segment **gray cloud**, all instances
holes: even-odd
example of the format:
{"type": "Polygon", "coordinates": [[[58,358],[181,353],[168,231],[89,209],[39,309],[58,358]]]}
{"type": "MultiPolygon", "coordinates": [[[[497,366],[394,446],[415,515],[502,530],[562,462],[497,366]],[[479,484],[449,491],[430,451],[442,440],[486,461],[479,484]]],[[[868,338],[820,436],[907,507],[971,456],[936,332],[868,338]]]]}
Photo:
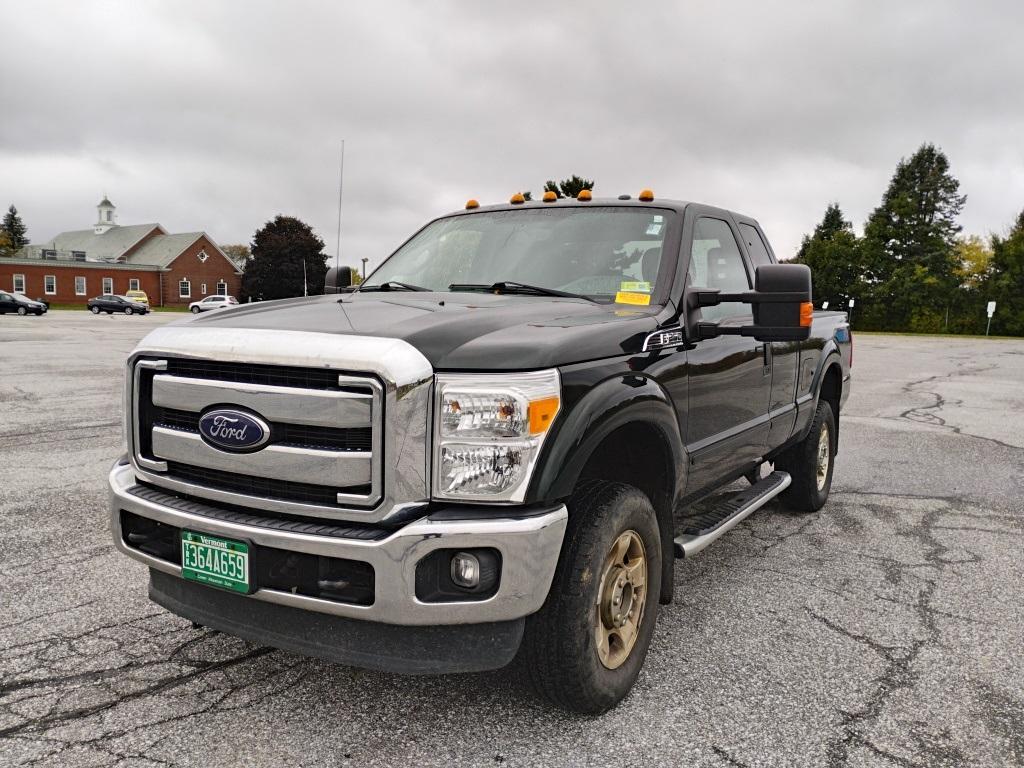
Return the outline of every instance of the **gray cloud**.
{"type": "Polygon", "coordinates": [[[94,204],[105,191],[118,204],[122,223],[158,221],[173,230],[205,229],[221,242],[247,242],[256,228],[280,211],[311,222],[334,253],[340,138],[347,139],[342,255],[351,264],[366,255],[373,265],[426,219],[461,206],[467,197],[498,203],[520,188],[539,192],[543,179],[579,173],[597,178],[599,196],[653,187],[659,195],[714,203],[759,217],[780,255],[790,255],[832,199],[859,225],[876,204],[898,159],[928,140],[945,149],[969,199],[962,221],[971,233],[1002,229],[1024,205],[1024,104],[1019,97],[1024,50],[1015,39],[1024,19],[1020,3],[885,2],[657,4],[559,2],[545,4],[237,2],[99,3],[3,2],[4,43],[0,48],[0,203],[16,202],[37,241],[91,223],[94,204]]]}

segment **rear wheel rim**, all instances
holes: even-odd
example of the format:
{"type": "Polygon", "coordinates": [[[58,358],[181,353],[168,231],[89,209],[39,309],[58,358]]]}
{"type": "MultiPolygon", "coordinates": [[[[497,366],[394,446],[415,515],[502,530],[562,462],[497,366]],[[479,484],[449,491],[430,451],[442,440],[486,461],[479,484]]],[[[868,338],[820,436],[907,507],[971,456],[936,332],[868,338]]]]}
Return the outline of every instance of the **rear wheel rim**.
{"type": "Polygon", "coordinates": [[[818,445],[816,463],[816,482],[818,491],[822,491],[827,481],[831,455],[830,431],[827,424],[823,423],[820,431],[818,445]]]}
{"type": "Polygon", "coordinates": [[[642,624],[647,593],[648,562],[643,540],[635,530],[630,529],[620,534],[612,545],[605,559],[595,607],[595,639],[599,658],[603,666],[609,669],[616,669],[626,661],[635,646],[642,624]]]}

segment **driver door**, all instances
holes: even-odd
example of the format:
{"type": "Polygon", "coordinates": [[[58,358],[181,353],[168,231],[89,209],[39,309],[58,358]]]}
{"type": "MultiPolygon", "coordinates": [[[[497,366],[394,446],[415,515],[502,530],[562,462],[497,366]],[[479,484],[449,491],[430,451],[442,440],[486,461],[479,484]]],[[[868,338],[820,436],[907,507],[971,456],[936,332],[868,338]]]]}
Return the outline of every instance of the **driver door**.
{"type": "MultiPolygon", "coordinates": [[[[689,494],[717,484],[730,477],[736,477],[751,468],[765,454],[768,432],[768,416],[771,387],[771,356],[766,353],[765,344],[749,337],[726,335],[695,342],[687,354],[688,388],[688,407],[685,427],[686,445],[691,461],[689,494]]],[[[690,286],[719,289],[723,292],[743,292],[751,289],[753,270],[740,249],[734,224],[727,213],[698,214],[693,226],[688,281],[690,286]]],[[[753,321],[750,305],[741,303],[723,303],[716,306],[695,310],[704,322],[718,322],[722,327],[749,325],[753,321]]]]}

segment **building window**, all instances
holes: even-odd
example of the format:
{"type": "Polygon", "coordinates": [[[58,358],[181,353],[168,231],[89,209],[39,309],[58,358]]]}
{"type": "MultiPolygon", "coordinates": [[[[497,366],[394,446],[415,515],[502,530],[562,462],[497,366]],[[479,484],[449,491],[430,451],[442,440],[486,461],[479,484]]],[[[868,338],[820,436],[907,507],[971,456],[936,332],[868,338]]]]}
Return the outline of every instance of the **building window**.
{"type": "Polygon", "coordinates": [[[201,287],[201,293],[204,297],[207,293],[207,284],[202,282],[201,287]]]}
{"type": "Polygon", "coordinates": [[[82,251],[72,251],[72,256],[74,261],[79,262],[86,262],[86,252],[82,251]]]}
{"type": "Polygon", "coordinates": [[[82,296],[86,295],[87,291],[86,276],[75,276],[75,296],[82,296]]]}
{"type": "Polygon", "coordinates": [[[138,278],[131,278],[129,281],[129,291],[136,291],[140,290],[140,282],[138,278]]]}
{"type": "Polygon", "coordinates": [[[112,211],[108,209],[105,213],[106,221],[111,223],[112,219],[112,211]]]}
{"type": "Polygon", "coordinates": [[[25,274],[13,274],[13,292],[18,293],[25,293],[25,274]]]}
{"type": "Polygon", "coordinates": [[[57,260],[57,255],[56,250],[47,249],[43,249],[41,253],[43,260],[57,260]]]}
{"type": "Polygon", "coordinates": [[[217,284],[217,295],[223,296],[227,296],[227,283],[221,279],[217,284]]]}
{"type": "Polygon", "coordinates": [[[200,262],[205,262],[208,258],[208,256],[204,249],[202,250],[198,253],[197,258],[198,258],[200,262]]]}
{"type": "Polygon", "coordinates": [[[103,277],[102,280],[102,294],[107,295],[113,293],[113,279],[110,277],[103,277]]]}
{"type": "Polygon", "coordinates": [[[56,295],[56,275],[44,275],[44,293],[48,295],[56,295]]]}
{"type": "Polygon", "coordinates": [[[179,282],[179,298],[191,298],[191,288],[189,280],[186,279],[179,282]]]}

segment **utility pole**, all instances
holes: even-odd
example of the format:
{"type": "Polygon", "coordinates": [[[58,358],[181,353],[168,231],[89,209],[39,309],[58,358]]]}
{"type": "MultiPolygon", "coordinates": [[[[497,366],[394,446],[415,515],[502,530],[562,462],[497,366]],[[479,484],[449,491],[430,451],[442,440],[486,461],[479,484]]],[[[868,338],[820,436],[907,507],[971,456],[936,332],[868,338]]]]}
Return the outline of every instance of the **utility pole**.
{"type": "Polygon", "coordinates": [[[344,170],[345,140],[341,139],[341,154],[340,159],[339,182],[338,213],[337,237],[336,252],[336,268],[340,268],[340,244],[342,217],[343,178],[344,170]]]}

